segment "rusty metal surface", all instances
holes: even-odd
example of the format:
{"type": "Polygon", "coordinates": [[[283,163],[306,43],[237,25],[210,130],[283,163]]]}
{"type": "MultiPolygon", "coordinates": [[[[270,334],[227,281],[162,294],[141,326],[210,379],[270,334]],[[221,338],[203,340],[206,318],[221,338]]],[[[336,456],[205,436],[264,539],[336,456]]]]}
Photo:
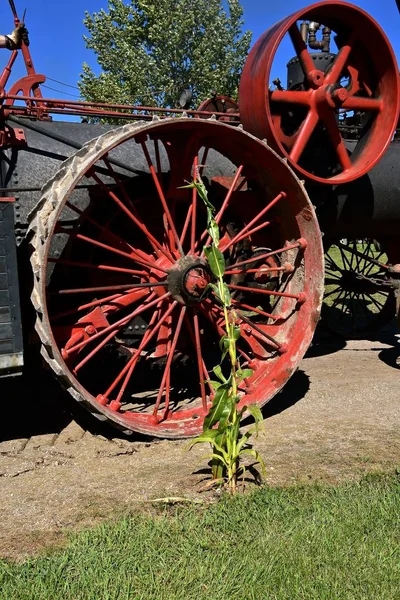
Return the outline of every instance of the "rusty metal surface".
{"type": "Polygon", "coordinates": [[[20,373],[23,366],[23,356],[22,333],[17,262],[16,253],[13,214],[13,198],[0,198],[0,376],[13,375],[20,373]]]}

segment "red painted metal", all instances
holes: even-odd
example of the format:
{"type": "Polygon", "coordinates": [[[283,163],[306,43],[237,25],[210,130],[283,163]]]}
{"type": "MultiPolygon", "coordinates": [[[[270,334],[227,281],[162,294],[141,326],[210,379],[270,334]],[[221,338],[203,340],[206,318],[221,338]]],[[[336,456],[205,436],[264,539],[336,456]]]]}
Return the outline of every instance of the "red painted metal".
{"type": "Polygon", "coordinates": [[[284,18],[261,36],[250,53],[243,70],[240,85],[240,108],[241,120],[246,130],[261,138],[266,138],[271,146],[289,161],[301,175],[313,181],[332,184],[349,182],[365,174],[380,160],[392,139],[398,121],[400,104],[400,88],[397,62],[394,53],[384,32],[368,13],[348,3],[337,1],[331,2],[320,2],[284,18]],[[299,32],[298,25],[299,20],[314,21],[328,27],[337,34],[340,45],[340,49],[330,69],[325,73],[317,69],[299,32]],[[290,38],[304,73],[305,83],[302,90],[293,91],[279,90],[269,91],[274,58],[286,35],[290,38]],[[343,110],[368,111],[370,118],[369,125],[362,133],[361,138],[352,154],[348,153],[339,130],[337,118],[343,110]],[[318,144],[318,138],[325,146],[330,143],[333,153],[328,166],[316,154],[311,164],[307,164],[307,153],[318,144]],[[288,133],[282,122],[282,115],[300,108],[304,111],[297,121],[297,130],[288,133]],[[350,84],[342,86],[341,78],[346,75],[350,77],[350,84]]]}
{"type": "Polygon", "coordinates": [[[190,270],[185,277],[184,282],[184,286],[188,295],[195,297],[201,296],[204,292],[211,280],[210,274],[201,266],[198,266],[191,269],[190,270]]]}
{"type": "MultiPolygon", "coordinates": [[[[175,115],[209,118],[211,114],[206,111],[186,110],[175,108],[168,108],[137,105],[130,105],[94,102],[62,100],[40,96],[40,101],[30,95],[12,94],[0,89],[0,93],[7,105],[3,107],[3,113],[6,118],[11,115],[30,116],[35,118],[48,120],[51,114],[63,115],[88,116],[106,118],[116,118],[130,120],[152,120],[154,115],[164,118],[175,115]],[[26,106],[20,105],[15,102],[24,102],[26,106]]],[[[231,115],[234,124],[239,118],[239,112],[231,115]]],[[[226,113],[215,113],[216,118],[226,117],[226,113]]],[[[17,82],[14,87],[18,88],[25,84],[17,82]]]]}
{"type": "MultiPolygon", "coordinates": [[[[237,102],[228,96],[216,95],[211,98],[209,98],[202,102],[197,109],[199,113],[208,113],[208,117],[211,113],[216,115],[219,121],[224,122],[239,122],[239,107],[237,102]],[[222,112],[223,116],[220,116],[222,112]]],[[[203,115],[202,118],[208,118],[203,115]]]]}
{"type": "Polygon", "coordinates": [[[211,201],[215,203],[221,231],[221,244],[237,273],[227,276],[242,333],[238,349],[242,366],[251,365],[255,373],[241,388],[240,407],[249,403],[264,404],[283,386],[303,355],[311,339],[318,318],[322,287],[322,251],[317,220],[301,184],[283,161],[264,144],[241,130],[216,122],[188,118],[158,121],[151,125],[139,124],[97,140],[80,161],[80,169],[69,170],[67,164],[63,173],[75,174],[65,187],[61,179],[57,184],[60,203],[46,219],[50,230],[44,246],[43,267],[51,263],[52,273],[47,288],[43,283],[38,289],[44,311],[43,331],[53,340],[54,363],[83,401],[121,427],[163,437],[184,437],[198,434],[214,393],[208,375],[218,361],[214,351],[223,332],[223,317],[218,300],[206,290],[212,274],[198,256],[206,223],[206,210],[193,190],[180,188],[202,167],[208,172],[208,148],[220,153],[236,165],[232,178],[217,190],[205,180],[211,201]],[[71,216],[71,206],[77,206],[79,191],[75,192],[83,176],[93,176],[94,168],[101,160],[117,185],[100,184],[105,200],[98,211],[95,201],[87,209],[75,211],[80,227],[69,235],[65,252],[54,257],[52,248],[57,246],[57,237],[67,232],[61,225],[65,208],[71,216]],[[137,204],[133,185],[117,180],[105,158],[113,148],[135,140],[142,153],[142,163],[148,164],[146,202],[137,204]],[[239,252],[240,246],[228,232],[227,225],[233,220],[237,223],[238,239],[245,240],[255,256],[243,261],[239,252]],[[254,230],[267,211],[272,225],[254,230]],[[168,147],[169,164],[161,168],[160,154],[168,147]],[[139,274],[130,274],[129,264],[133,261],[140,266],[139,274]],[[275,281],[275,289],[263,289],[263,280],[275,281]],[[80,260],[89,242],[93,251],[80,260]],[[87,232],[95,226],[97,233],[96,240],[87,232]],[[257,307],[252,306],[253,293],[257,293],[257,307]],[[185,144],[185,158],[181,157],[182,139],[185,144]],[[77,303],[77,291],[85,299],[77,303]]]}

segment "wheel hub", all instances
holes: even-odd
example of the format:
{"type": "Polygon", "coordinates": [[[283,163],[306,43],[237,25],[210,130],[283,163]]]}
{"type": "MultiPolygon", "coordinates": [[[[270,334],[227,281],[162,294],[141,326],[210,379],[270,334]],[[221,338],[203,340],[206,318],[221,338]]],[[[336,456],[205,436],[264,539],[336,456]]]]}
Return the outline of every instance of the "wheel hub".
{"type": "Polygon", "coordinates": [[[177,261],[170,272],[167,279],[168,286],[168,290],[171,294],[173,298],[182,304],[191,305],[201,301],[207,293],[207,287],[211,280],[211,273],[206,262],[201,259],[188,255],[177,261]]]}

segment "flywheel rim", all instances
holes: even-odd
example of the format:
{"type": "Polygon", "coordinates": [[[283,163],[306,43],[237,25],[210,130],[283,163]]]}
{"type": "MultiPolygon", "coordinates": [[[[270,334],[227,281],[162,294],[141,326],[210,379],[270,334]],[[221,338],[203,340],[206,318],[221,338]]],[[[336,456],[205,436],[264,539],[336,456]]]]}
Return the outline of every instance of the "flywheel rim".
{"type": "Polygon", "coordinates": [[[377,22],[365,11],[347,2],[337,0],[333,2],[319,2],[285,17],[262,35],[251,50],[244,67],[240,83],[239,96],[241,120],[246,130],[262,139],[266,139],[271,147],[287,159],[296,172],[312,182],[327,184],[347,183],[365,175],[380,160],[392,140],[397,124],[400,107],[400,83],[396,58],[387,36],[377,22]],[[311,20],[330,27],[333,32],[337,28],[347,41],[342,43],[340,52],[326,73],[319,71],[301,37],[296,23],[301,20],[311,20]],[[285,36],[290,32],[300,63],[304,61],[303,70],[307,71],[308,87],[307,91],[269,90],[272,64],[275,55],[285,36]],[[313,135],[320,124],[325,128],[326,143],[331,146],[341,170],[328,175],[318,171],[318,156],[311,166],[300,163],[314,141],[313,135]],[[335,119],[343,109],[351,109],[365,111],[369,118],[362,131],[362,137],[350,157],[335,119]],[[306,111],[297,132],[290,136],[285,136],[279,115],[282,109],[306,111]],[[350,64],[356,82],[359,75],[362,84],[375,86],[375,90],[364,91],[351,86],[350,92],[340,84],[341,75],[350,64]],[[339,56],[343,55],[348,45],[351,49],[341,71],[334,76],[335,65],[339,56]],[[360,58],[361,51],[372,48],[367,57],[360,58]],[[371,101],[369,110],[365,109],[366,101],[371,101]],[[368,71],[367,81],[362,81],[368,71]]]}

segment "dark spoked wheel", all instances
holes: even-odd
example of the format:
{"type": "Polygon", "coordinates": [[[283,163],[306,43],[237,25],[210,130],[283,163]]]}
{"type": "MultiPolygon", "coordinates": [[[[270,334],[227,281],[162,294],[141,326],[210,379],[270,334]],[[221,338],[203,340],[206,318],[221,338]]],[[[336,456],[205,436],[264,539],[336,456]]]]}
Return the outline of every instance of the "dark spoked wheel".
{"type": "Polygon", "coordinates": [[[42,200],[31,223],[35,283],[32,299],[38,314],[37,330],[42,341],[44,357],[76,400],[85,404],[92,412],[125,430],[167,437],[187,437],[199,433],[214,393],[207,375],[220,360],[219,341],[222,334],[223,313],[208,285],[212,277],[201,248],[207,241],[205,208],[194,190],[181,188],[198,171],[202,176],[216,210],[221,232],[221,248],[228,262],[227,281],[232,291],[242,335],[239,342],[240,362],[253,368],[254,374],[240,386],[241,405],[252,403],[263,405],[282,387],[296,367],[310,343],[319,314],[323,279],[322,248],[317,220],[302,186],[284,162],[262,142],[241,131],[217,122],[183,118],[158,121],[151,124],[135,123],[109,132],[88,144],[65,162],[57,175],[44,187],[42,200]]]}
{"type": "Polygon", "coordinates": [[[386,277],[388,258],[383,245],[372,239],[340,240],[328,242],[325,254],[325,290],[321,315],[324,324],[332,331],[346,338],[363,338],[375,335],[377,330],[392,320],[395,315],[395,302],[394,293],[389,285],[386,277]]]}
{"type": "MultiPolygon", "coordinates": [[[[384,32],[368,13],[346,2],[334,1],[314,4],[283,19],[263,34],[253,47],[246,61],[240,82],[239,99],[241,120],[246,130],[261,138],[266,138],[271,146],[289,161],[302,176],[317,182],[337,184],[351,181],[366,173],[380,160],[393,137],[399,114],[399,83],[397,62],[392,48],[384,32]],[[303,83],[294,89],[271,89],[274,58],[287,48],[292,48],[297,56],[293,59],[302,67],[303,83]],[[318,53],[310,53],[300,31],[302,21],[313,27],[317,25],[334,40],[336,48],[332,46],[332,54],[326,49],[318,53]],[[357,145],[350,156],[341,134],[340,125],[343,115],[360,125],[357,145]]],[[[319,48],[324,42],[319,40],[319,48]]],[[[291,59],[290,53],[285,60],[291,59]]]]}

